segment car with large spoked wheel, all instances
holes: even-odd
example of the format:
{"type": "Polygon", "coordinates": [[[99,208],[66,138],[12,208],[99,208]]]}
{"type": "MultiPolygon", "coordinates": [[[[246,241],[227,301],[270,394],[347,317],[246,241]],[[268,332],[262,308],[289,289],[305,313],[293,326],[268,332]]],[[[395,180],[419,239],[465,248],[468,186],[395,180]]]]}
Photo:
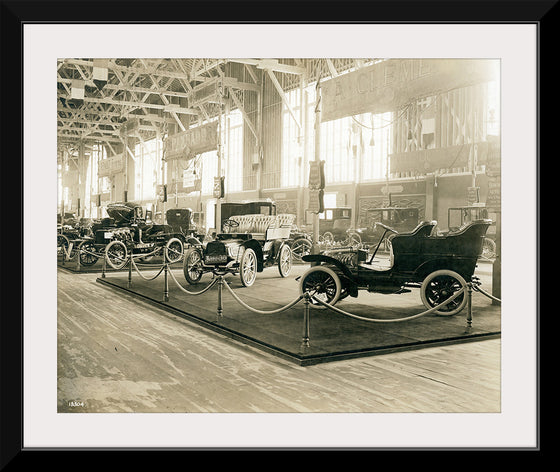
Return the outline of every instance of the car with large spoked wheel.
{"type": "Polygon", "coordinates": [[[487,219],[470,222],[459,228],[444,235],[433,234],[437,221],[422,221],[410,232],[400,232],[382,223],[377,223],[378,227],[383,230],[382,238],[371,254],[367,250],[360,248],[343,248],[304,256],[303,260],[312,264],[309,269],[299,278],[300,294],[310,293],[312,303],[333,305],[348,296],[357,297],[360,290],[377,293],[394,294],[410,292],[412,288],[419,288],[421,300],[425,307],[429,309],[442,305],[433,312],[439,315],[453,315],[460,312],[467,303],[467,282],[472,282],[478,259],[482,252],[485,234],[492,221],[487,219]],[[390,240],[390,253],[388,258],[375,259],[382,242],[386,237],[390,240]],[[464,291],[457,295],[458,290],[464,291]]]}
{"type": "Polygon", "coordinates": [[[294,215],[272,215],[255,214],[231,216],[222,223],[222,232],[216,235],[215,239],[204,244],[200,243],[186,249],[183,264],[183,270],[185,278],[189,284],[197,284],[205,273],[215,273],[218,269],[223,273],[239,274],[242,286],[252,286],[258,273],[263,271],[265,267],[276,266],[281,277],[287,277],[291,271],[292,263],[292,252],[290,242],[290,234],[294,215]]]}
{"type": "Polygon", "coordinates": [[[92,226],[92,237],[83,239],[80,243],[80,263],[85,266],[90,266],[96,263],[99,258],[105,257],[108,265],[116,270],[124,267],[130,254],[137,255],[141,259],[147,260],[157,255],[163,255],[165,261],[169,263],[179,262],[183,259],[184,246],[188,240],[187,236],[165,224],[155,224],[145,218],[142,206],[133,202],[113,203],[106,206],[109,217],[92,226]]]}

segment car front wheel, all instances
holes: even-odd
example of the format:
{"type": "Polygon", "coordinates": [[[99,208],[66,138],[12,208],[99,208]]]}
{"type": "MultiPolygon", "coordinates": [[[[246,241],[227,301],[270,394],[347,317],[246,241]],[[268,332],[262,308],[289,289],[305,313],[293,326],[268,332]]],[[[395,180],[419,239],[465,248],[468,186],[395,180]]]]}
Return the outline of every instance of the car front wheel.
{"type": "Polygon", "coordinates": [[[190,285],[195,284],[199,282],[203,274],[202,263],[202,258],[199,250],[195,248],[191,247],[186,252],[184,257],[183,266],[183,270],[185,278],[190,285]]]}
{"type": "Polygon", "coordinates": [[[127,249],[124,243],[118,240],[114,240],[107,245],[105,249],[105,255],[107,263],[114,269],[118,270],[123,268],[127,262],[127,249]]]}
{"type": "Polygon", "coordinates": [[[331,269],[322,265],[317,266],[313,266],[304,273],[300,281],[300,293],[303,294],[307,291],[311,297],[311,303],[314,305],[321,305],[314,298],[318,299],[327,304],[333,305],[339,300],[341,293],[341,284],[340,279],[336,273],[331,269]]]}
{"type": "Polygon", "coordinates": [[[283,244],[280,251],[278,258],[278,269],[281,277],[287,277],[291,271],[292,261],[292,252],[290,248],[287,244],[283,244]]]}
{"type": "Polygon", "coordinates": [[[257,258],[254,250],[250,248],[246,248],[241,258],[240,265],[239,269],[241,282],[243,286],[252,286],[256,278],[257,270],[257,258]]]}
{"type": "Polygon", "coordinates": [[[177,238],[172,238],[167,241],[164,251],[165,260],[171,264],[177,262],[181,261],[183,257],[183,248],[184,250],[183,244],[181,240],[177,238]]]}

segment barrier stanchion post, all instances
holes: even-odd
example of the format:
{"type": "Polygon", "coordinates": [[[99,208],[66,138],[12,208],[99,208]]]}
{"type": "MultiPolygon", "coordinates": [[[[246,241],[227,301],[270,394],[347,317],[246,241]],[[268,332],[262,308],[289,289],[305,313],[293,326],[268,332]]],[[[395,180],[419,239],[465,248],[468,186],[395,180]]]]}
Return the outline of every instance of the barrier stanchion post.
{"type": "Polygon", "coordinates": [[[217,316],[219,321],[222,318],[223,314],[222,298],[223,280],[223,275],[219,275],[218,284],[218,299],[217,316]]]}
{"type": "Polygon", "coordinates": [[[60,265],[64,266],[65,262],[66,254],[66,249],[63,244],[61,247],[62,247],[62,264],[60,265]]]}
{"type": "Polygon", "coordinates": [[[304,314],[303,331],[303,335],[301,345],[301,349],[303,350],[310,347],[309,339],[310,335],[309,324],[310,323],[309,316],[309,301],[310,297],[307,291],[304,294],[304,314]]]}
{"type": "Polygon", "coordinates": [[[81,268],[80,263],[81,247],[79,245],[78,247],[76,256],[77,260],[76,265],[76,270],[78,270],[78,272],[81,268]]]}
{"type": "Polygon", "coordinates": [[[466,333],[470,333],[470,332],[472,328],[472,282],[468,282],[467,285],[467,319],[466,317],[467,324],[466,329],[466,333]]]}
{"type": "Polygon", "coordinates": [[[102,272],[101,277],[104,278],[106,277],[106,256],[104,253],[102,267],[102,272]]]}
{"type": "Polygon", "coordinates": [[[133,265],[132,256],[132,252],[129,257],[128,266],[128,288],[131,288],[132,282],[132,263],[133,265]]]}
{"type": "Polygon", "coordinates": [[[168,272],[169,268],[168,267],[168,263],[166,262],[164,266],[164,294],[163,301],[165,302],[169,301],[169,291],[168,276],[168,272]]]}

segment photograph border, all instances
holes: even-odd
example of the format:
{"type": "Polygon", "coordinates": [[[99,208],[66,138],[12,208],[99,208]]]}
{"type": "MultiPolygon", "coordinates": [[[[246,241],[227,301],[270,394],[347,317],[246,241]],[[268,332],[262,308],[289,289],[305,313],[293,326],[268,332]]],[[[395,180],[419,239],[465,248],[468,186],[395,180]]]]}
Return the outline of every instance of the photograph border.
{"type": "MultiPolygon", "coordinates": [[[[422,2],[423,6],[413,2],[394,2],[391,8],[384,2],[325,2],[330,8],[321,10],[317,16],[311,14],[319,9],[316,2],[294,3],[305,18],[297,21],[282,18],[283,14],[278,7],[286,10],[290,2],[267,2],[267,9],[276,21],[257,19],[253,16],[265,16],[264,12],[243,12],[246,8],[259,6],[257,2],[141,2],[142,8],[126,20],[127,2],[110,2],[112,6],[111,19],[95,17],[109,15],[105,12],[93,13],[86,22],[79,19],[88,7],[95,9],[101,2],[78,2],[80,6],[73,10],[74,2],[48,2],[44,5],[28,2],[2,2],[2,76],[4,80],[2,90],[3,105],[2,175],[12,183],[3,182],[2,190],[3,202],[9,202],[5,216],[11,225],[4,224],[5,233],[15,226],[21,232],[22,240],[10,241],[11,250],[3,258],[5,268],[21,267],[20,277],[4,278],[5,293],[19,294],[19,316],[1,316],[1,370],[2,380],[0,441],[2,466],[26,459],[28,451],[54,450],[64,452],[76,451],[76,448],[25,448],[23,444],[23,290],[24,227],[23,222],[24,177],[23,172],[23,61],[23,25],[28,24],[85,23],[102,25],[119,23],[158,24],[242,24],[246,22],[258,24],[270,23],[279,24],[429,24],[433,23],[482,24],[494,23],[535,24],[538,30],[537,57],[539,75],[542,67],[541,52],[543,41],[552,34],[550,28],[555,26],[554,14],[550,11],[557,2],[515,2],[515,7],[504,9],[503,2],[486,2],[484,8],[486,12],[472,11],[472,2],[453,2],[453,12],[441,2],[422,2]],[[178,7],[187,15],[187,6],[193,7],[188,12],[189,22],[168,22],[171,10],[152,13],[149,8],[178,7]],[[19,72],[22,93],[19,97],[6,87],[6,77],[12,85],[19,72]],[[370,22],[355,20],[366,7],[380,21],[370,22]],[[209,21],[211,5],[218,5],[223,9],[216,15],[209,21]],[[5,158],[7,156],[20,156],[20,161],[5,158]],[[14,143],[14,136],[21,136],[20,143],[14,143]],[[341,14],[336,8],[353,11],[341,14]],[[14,176],[21,175],[19,186],[14,176]],[[448,20],[463,17],[461,22],[448,20]],[[404,3],[409,8],[401,12],[404,3]],[[153,21],[144,21],[149,15],[153,21]]],[[[540,256],[539,246],[540,230],[540,199],[537,194],[537,335],[537,343],[540,348],[540,294],[539,290],[540,256]]],[[[540,119],[537,130],[537,188],[540,193],[540,119]]],[[[537,423],[537,448],[511,448],[517,450],[540,451],[540,402],[538,402],[537,423]]],[[[540,394],[540,355],[537,359],[537,393],[540,394]]],[[[200,449],[182,448],[158,448],[154,449],[193,451],[200,449]]],[[[94,448],[87,450],[132,450],[129,448],[94,448]]],[[[540,79],[537,85],[539,99],[537,116],[540,117],[540,79]]],[[[279,448],[279,450],[314,450],[309,448],[279,448]]],[[[228,450],[228,448],[202,448],[206,450],[228,450]]],[[[377,448],[356,448],[355,450],[380,450],[377,448]]],[[[398,452],[411,448],[389,448],[398,452]]],[[[8,311],[11,315],[15,311],[12,304],[8,311]]],[[[438,448],[419,448],[423,450],[438,450],[438,448]]],[[[253,450],[249,447],[233,449],[253,450]]],[[[480,449],[499,450],[485,447],[480,449]]]]}

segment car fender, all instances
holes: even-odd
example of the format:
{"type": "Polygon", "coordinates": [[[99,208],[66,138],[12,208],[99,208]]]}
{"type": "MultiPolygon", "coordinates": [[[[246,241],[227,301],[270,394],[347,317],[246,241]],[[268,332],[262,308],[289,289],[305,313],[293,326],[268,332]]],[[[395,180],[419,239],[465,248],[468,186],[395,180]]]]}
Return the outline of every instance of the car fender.
{"type": "Polygon", "coordinates": [[[257,258],[257,271],[262,272],[264,268],[264,258],[263,251],[261,245],[256,239],[250,239],[242,243],[243,248],[250,248],[254,250],[257,258]]]}
{"type": "Polygon", "coordinates": [[[339,260],[329,256],[322,254],[311,254],[303,256],[302,260],[306,262],[315,263],[324,263],[336,266],[339,270],[351,280],[353,280],[354,276],[348,267],[339,260]]]}

